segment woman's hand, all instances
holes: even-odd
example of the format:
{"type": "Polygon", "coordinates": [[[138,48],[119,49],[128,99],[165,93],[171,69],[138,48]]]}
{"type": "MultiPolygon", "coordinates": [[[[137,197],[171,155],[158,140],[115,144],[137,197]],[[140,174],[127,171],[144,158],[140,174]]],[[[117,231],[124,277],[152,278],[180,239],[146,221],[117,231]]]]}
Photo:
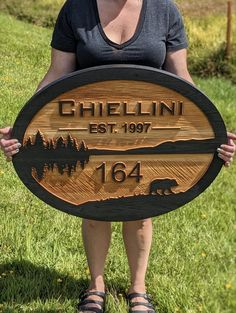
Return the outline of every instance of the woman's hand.
{"type": "Polygon", "coordinates": [[[0,129],[0,133],[1,137],[0,142],[0,146],[3,151],[7,161],[12,161],[12,156],[17,153],[19,152],[19,147],[20,149],[21,145],[17,139],[12,139],[11,136],[12,129],[11,127],[8,127],[0,129]]]}
{"type": "Polygon", "coordinates": [[[228,132],[227,133],[228,140],[227,144],[223,144],[217,149],[218,155],[219,157],[225,161],[225,166],[228,167],[229,167],[232,161],[236,151],[236,146],[234,142],[235,139],[236,141],[236,134],[228,132]]]}

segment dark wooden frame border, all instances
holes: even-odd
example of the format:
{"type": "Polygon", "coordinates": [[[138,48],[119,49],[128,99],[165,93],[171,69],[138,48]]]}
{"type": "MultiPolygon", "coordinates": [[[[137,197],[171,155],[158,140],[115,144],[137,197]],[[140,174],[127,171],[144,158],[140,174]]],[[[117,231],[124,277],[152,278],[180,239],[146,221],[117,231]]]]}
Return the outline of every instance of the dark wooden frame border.
{"type": "MultiPolygon", "coordinates": [[[[133,65],[106,65],[80,70],[72,73],[55,81],[39,91],[27,102],[20,112],[13,127],[12,137],[17,139],[22,143],[24,134],[30,122],[36,113],[46,104],[62,94],[77,87],[83,86],[89,84],[103,81],[120,80],[130,80],[143,81],[160,85],[176,91],[196,104],[204,113],[207,117],[215,133],[215,142],[217,147],[227,142],[227,137],[225,125],[218,111],[208,97],[191,84],[175,75],[149,67],[133,65]]],[[[18,155],[13,156],[13,162],[16,172],[27,188],[28,188],[39,198],[50,205],[64,212],[85,218],[91,219],[111,221],[121,221],[136,220],[155,216],[169,212],[187,203],[195,198],[209,186],[218,174],[224,162],[215,154],[212,163],[203,177],[193,187],[183,194],[164,197],[149,196],[150,200],[147,208],[147,200],[146,196],[135,201],[135,197],[128,197],[120,199],[113,199],[95,202],[91,201],[81,205],[74,205],[64,201],[53,195],[40,186],[31,176],[25,173],[22,167],[22,162],[18,162],[18,155]],[[158,211],[155,207],[158,198],[158,211]]]]}

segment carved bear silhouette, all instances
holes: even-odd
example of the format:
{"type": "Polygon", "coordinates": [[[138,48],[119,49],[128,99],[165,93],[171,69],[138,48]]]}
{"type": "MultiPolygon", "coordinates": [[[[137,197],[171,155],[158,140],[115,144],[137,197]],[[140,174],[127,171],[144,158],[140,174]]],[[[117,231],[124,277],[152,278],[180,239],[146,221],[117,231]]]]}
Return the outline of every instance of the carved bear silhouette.
{"type": "Polygon", "coordinates": [[[178,184],[176,180],[174,179],[154,179],[150,184],[150,194],[156,195],[159,194],[158,191],[159,190],[162,195],[167,195],[166,192],[168,192],[168,194],[173,194],[172,187],[178,186],[178,184]]]}

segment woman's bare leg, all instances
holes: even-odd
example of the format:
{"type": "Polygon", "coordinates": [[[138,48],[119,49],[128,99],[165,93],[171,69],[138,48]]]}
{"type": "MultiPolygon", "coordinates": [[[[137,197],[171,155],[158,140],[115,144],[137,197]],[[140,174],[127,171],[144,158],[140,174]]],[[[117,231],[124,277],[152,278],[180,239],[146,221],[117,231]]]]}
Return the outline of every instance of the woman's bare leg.
{"type": "MultiPolygon", "coordinates": [[[[110,243],[111,235],[111,222],[105,222],[83,219],[82,226],[82,234],[84,246],[91,278],[90,284],[88,290],[91,291],[97,290],[98,291],[104,291],[105,287],[103,278],[105,262],[109,247],[110,243]]],[[[91,296],[87,299],[91,299],[101,301],[101,298],[97,296],[91,296]]],[[[99,307],[99,305],[93,304],[89,304],[86,306],[95,307],[99,307]]]]}
{"type": "MultiPolygon", "coordinates": [[[[139,293],[146,293],[145,281],[145,277],[147,269],[148,261],[152,240],[152,219],[143,219],[145,220],[132,221],[123,223],[123,236],[129,264],[131,277],[131,285],[129,289],[128,293],[138,292],[139,293]]],[[[135,306],[135,310],[147,310],[147,308],[139,306],[135,306]]],[[[137,301],[145,302],[143,298],[134,298],[132,301],[136,302],[137,301]]]]}

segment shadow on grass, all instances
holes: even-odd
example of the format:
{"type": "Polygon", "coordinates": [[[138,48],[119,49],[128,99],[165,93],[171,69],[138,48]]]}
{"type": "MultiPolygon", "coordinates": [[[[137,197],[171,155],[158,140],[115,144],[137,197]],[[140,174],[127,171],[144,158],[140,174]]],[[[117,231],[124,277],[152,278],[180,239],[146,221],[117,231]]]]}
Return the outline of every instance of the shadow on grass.
{"type": "MultiPolygon", "coordinates": [[[[80,295],[88,286],[90,280],[82,277],[77,279],[72,276],[63,274],[53,269],[42,266],[36,265],[26,260],[16,260],[12,262],[0,264],[0,291],[0,303],[10,304],[14,304],[14,308],[7,308],[2,312],[9,313],[18,312],[18,307],[20,311],[21,305],[27,305],[34,301],[40,300],[43,303],[53,300],[59,304],[67,301],[71,302],[73,306],[77,303],[80,295]]],[[[119,305],[120,297],[124,299],[126,294],[126,282],[110,280],[105,281],[109,292],[113,297],[115,302],[119,305]]],[[[32,311],[35,313],[57,313],[62,312],[60,308],[55,309],[39,308],[32,311]]],[[[164,309],[163,313],[168,313],[164,309]]]]}
{"type": "Polygon", "coordinates": [[[37,299],[44,301],[51,299],[58,299],[60,302],[67,299],[76,301],[83,290],[87,288],[88,284],[88,280],[84,278],[77,279],[71,276],[62,274],[53,269],[42,266],[39,266],[25,260],[17,260],[10,263],[1,264],[0,267],[1,278],[0,283],[0,303],[7,302],[14,302],[18,304],[25,304],[37,299]]]}
{"type": "MultiPolygon", "coordinates": [[[[68,300],[76,304],[78,301],[80,294],[88,287],[89,281],[87,278],[81,278],[77,279],[72,276],[63,274],[53,269],[42,266],[36,265],[26,260],[16,260],[12,262],[0,264],[0,273],[1,277],[0,282],[0,303],[14,303],[15,306],[26,304],[40,299],[43,303],[53,299],[61,303],[68,300]]],[[[107,281],[107,287],[111,294],[116,297],[119,293],[125,298],[125,288],[117,281],[107,281]]],[[[53,312],[55,311],[44,309],[46,310],[33,311],[35,312],[53,312]]],[[[7,312],[11,312],[10,308],[7,312]]]]}

